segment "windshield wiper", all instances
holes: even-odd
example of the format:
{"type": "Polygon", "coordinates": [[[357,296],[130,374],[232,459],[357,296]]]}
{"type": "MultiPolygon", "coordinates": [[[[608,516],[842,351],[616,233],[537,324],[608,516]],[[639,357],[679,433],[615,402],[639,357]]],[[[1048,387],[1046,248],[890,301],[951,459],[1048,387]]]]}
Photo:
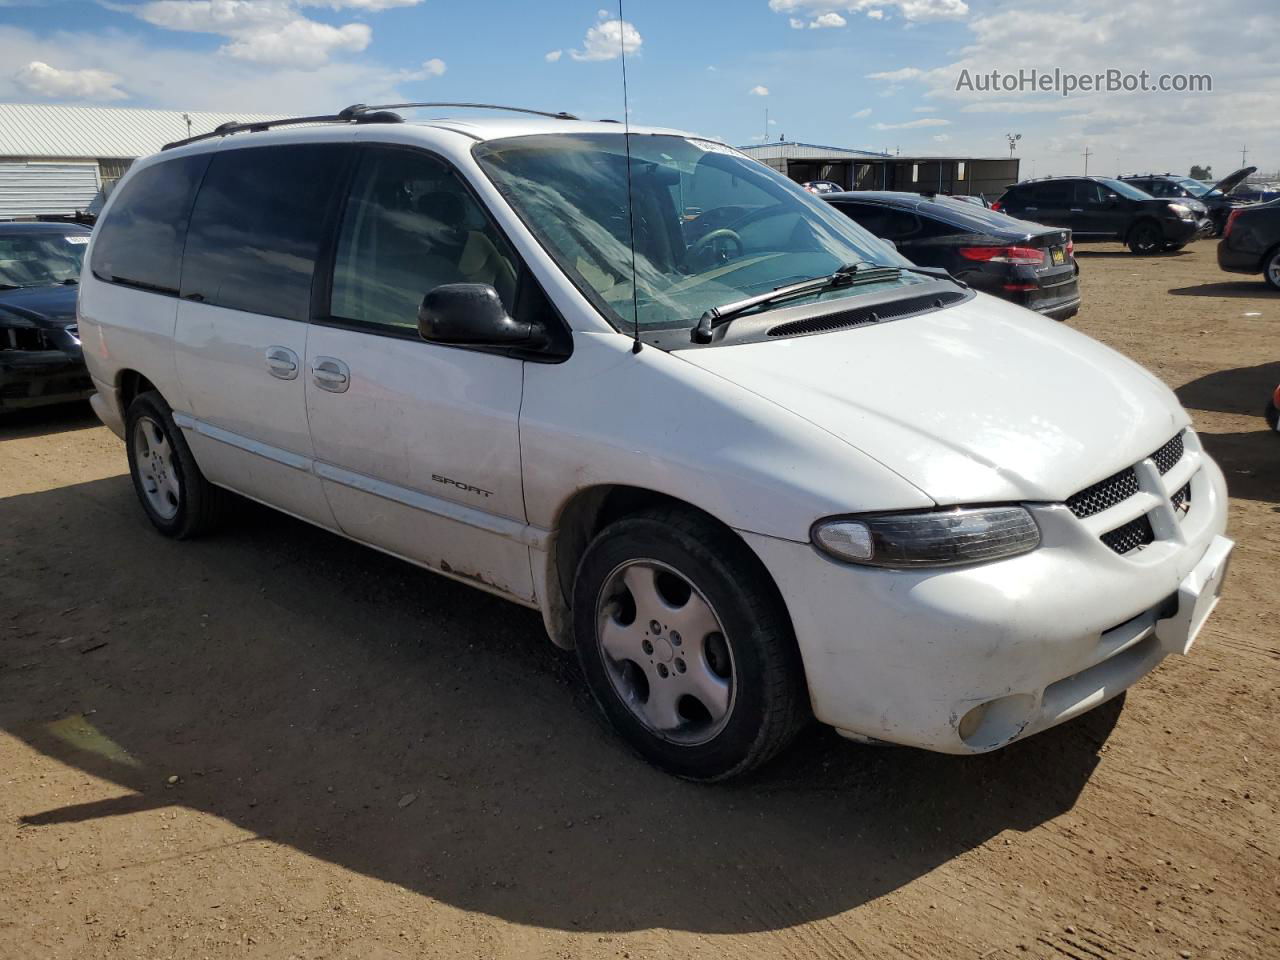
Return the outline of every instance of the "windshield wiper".
{"type": "Polygon", "coordinates": [[[705,311],[690,332],[691,341],[697,343],[710,343],[715,328],[756,307],[828,289],[838,289],[865,282],[870,282],[908,272],[918,273],[933,279],[954,280],[946,270],[939,268],[918,267],[909,265],[886,265],[858,262],[842,266],[831,274],[790,284],[765,293],[724,304],[705,311]]]}
{"type": "Polygon", "coordinates": [[[19,285],[0,282],[0,290],[13,290],[20,289],[19,285]]]}
{"type": "Polygon", "coordinates": [[[79,281],[78,278],[71,277],[57,282],[58,284],[63,285],[78,285],[79,281]]]}

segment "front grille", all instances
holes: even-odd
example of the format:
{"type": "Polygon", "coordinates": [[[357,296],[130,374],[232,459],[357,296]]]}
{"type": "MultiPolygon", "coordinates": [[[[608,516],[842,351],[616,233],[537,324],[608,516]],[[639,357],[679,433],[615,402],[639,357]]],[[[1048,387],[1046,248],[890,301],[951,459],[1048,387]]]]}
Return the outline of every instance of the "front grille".
{"type": "Polygon", "coordinates": [[[1139,489],[1135,471],[1130,467],[1086,488],[1074,495],[1065,502],[1075,516],[1082,519],[1101,512],[1137,494],[1139,489]]]}
{"type": "Polygon", "coordinates": [[[24,351],[42,351],[55,349],[54,345],[43,330],[32,328],[7,328],[0,330],[0,350],[6,349],[24,351]]]}
{"type": "Polygon", "coordinates": [[[1189,508],[1191,497],[1191,487],[1189,482],[1179,490],[1174,493],[1170,498],[1171,504],[1176,511],[1182,511],[1189,508]]]}
{"type": "Polygon", "coordinates": [[[966,297],[963,293],[948,292],[936,295],[911,297],[885,304],[840,311],[822,316],[783,323],[768,330],[768,337],[794,336],[827,332],[869,323],[902,318],[935,309],[941,309],[966,297]]]}
{"type": "Polygon", "coordinates": [[[1180,432],[1150,456],[1155,463],[1161,475],[1169,472],[1182,458],[1184,453],[1184,445],[1183,436],[1180,432]]]}
{"type": "Polygon", "coordinates": [[[1154,533],[1148,516],[1145,514],[1101,536],[1102,542],[1118,554],[1124,555],[1138,550],[1154,541],[1154,533]]]}

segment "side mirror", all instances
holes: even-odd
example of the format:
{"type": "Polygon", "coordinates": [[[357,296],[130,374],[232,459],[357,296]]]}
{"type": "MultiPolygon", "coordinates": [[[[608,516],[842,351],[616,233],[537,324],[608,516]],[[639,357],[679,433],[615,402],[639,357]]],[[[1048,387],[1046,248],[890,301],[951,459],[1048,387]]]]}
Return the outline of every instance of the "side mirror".
{"type": "Polygon", "coordinates": [[[454,283],[438,286],[425,295],[418,311],[418,330],[421,337],[428,342],[461,345],[519,346],[537,348],[546,344],[545,331],[540,325],[516,321],[508,315],[496,290],[490,284],[454,283]]]}

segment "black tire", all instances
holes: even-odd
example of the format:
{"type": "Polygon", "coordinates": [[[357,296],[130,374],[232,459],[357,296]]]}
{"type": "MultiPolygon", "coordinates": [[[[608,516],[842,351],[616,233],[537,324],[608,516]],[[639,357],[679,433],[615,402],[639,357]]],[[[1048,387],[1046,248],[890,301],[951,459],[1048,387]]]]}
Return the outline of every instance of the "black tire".
{"type": "Polygon", "coordinates": [[[126,412],[126,447],[131,476],[136,494],[144,511],[156,529],[166,536],[176,539],[186,539],[210,532],[218,526],[226,513],[231,494],[209,483],[201,472],[180,430],[173,421],[170,408],[158,392],[150,391],[136,396],[126,412]],[[178,492],[174,513],[167,517],[158,510],[144,485],[143,471],[135,438],[140,422],[144,420],[158,428],[171,447],[170,467],[178,492]]]}
{"type": "Polygon", "coordinates": [[[1160,252],[1164,246],[1163,232],[1155,221],[1145,220],[1136,224],[1129,233],[1127,244],[1132,253],[1138,255],[1149,255],[1160,252]]]}
{"type": "Polygon", "coordinates": [[[574,584],[573,610],[577,653],[589,688],[609,723],[640,755],[671,774],[694,781],[718,781],[741,775],[764,764],[788,745],[810,716],[800,656],[782,600],[762,564],[733,534],[694,512],[675,508],[663,508],[615,521],[593,538],[580,562],[574,584]],[[601,649],[597,617],[606,601],[603,592],[629,561],[653,561],[678,572],[701,595],[723,627],[723,643],[728,649],[732,670],[732,700],[717,730],[701,743],[676,742],[650,728],[625,701],[611,678],[628,669],[635,673],[637,665],[612,658],[601,649]]]}
{"type": "Polygon", "coordinates": [[[1167,252],[1175,252],[1183,249],[1187,245],[1185,242],[1175,243],[1170,242],[1164,245],[1164,250],[1167,252]]]}
{"type": "Polygon", "coordinates": [[[1280,429],[1280,409],[1278,409],[1274,401],[1268,401],[1267,405],[1264,411],[1264,417],[1271,431],[1275,432],[1280,429]]]}
{"type": "Polygon", "coordinates": [[[1274,290],[1280,291],[1280,244],[1264,255],[1262,262],[1263,276],[1266,283],[1274,290]]]}

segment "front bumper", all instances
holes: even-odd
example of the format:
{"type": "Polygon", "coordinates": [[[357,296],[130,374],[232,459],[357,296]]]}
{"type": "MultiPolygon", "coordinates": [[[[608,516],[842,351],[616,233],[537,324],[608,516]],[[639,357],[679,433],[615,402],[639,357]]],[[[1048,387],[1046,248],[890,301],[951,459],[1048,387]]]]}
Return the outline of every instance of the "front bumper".
{"type": "Polygon", "coordinates": [[[1137,681],[1180,645],[1169,619],[1187,615],[1185,589],[1204,559],[1224,544],[1227,496],[1221,472],[1191,438],[1189,460],[1169,473],[1168,484],[1191,483],[1191,509],[1171,528],[1162,522],[1162,537],[1132,555],[1118,555],[1100,540],[1096,524],[1078,519],[1063,505],[1029,505],[1042,531],[1042,546],[1028,554],[992,563],[957,568],[909,571],[860,567],[833,562],[809,545],[743,533],[774,577],[788,607],[803,658],[815,716],[849,737],[874,739],[956,754],[985,752],[1051,727],[1101,704],[1137,681]]]}
{"type": "Polygon", "coordinates": [[[93,392],[93,387],[81,356],[58,350],[0,350],[0,410],[20,409],[87,399],[93,392]]]}

